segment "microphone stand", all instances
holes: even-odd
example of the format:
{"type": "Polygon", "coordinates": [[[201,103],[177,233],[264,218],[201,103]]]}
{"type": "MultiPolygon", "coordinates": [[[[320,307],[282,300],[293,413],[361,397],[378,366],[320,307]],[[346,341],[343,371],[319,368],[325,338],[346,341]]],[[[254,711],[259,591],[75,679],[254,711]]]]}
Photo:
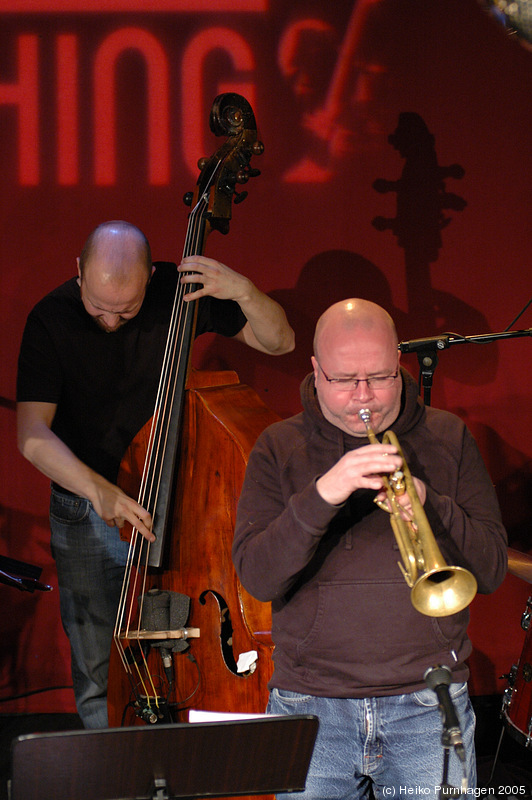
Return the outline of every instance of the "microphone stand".
{"type": "Polygon", "coordinates": [[[467,779],[465,769],[466,758],[459,721],[448,688],[451,684],[452,678],[451,672],[447,666],[438,665],[434,667],[427,669],[424,675],[424,680],[428,687],[434,691],[438,699],[442,720],[442,726],[441,742],[443,749],[443,763],[442,778],[439,796],[444,797],[464,794],[467,787],[467,779]],[[464,770],[460,790],[450,785],[448,779],[450,753],[453,748],[464,770]]]}
{"type": "Polygon", "coordinates": [[[397,348],[404,353],[416,352],[420,369],[419,378],[419,389],[423,391],[423,399],[426,405],[430,405],[434,371],[438,363],[438,352],[448,348],[454,344],[472,343],[477,344],[485,344],[496,340],[528,336],[532,336],[532,328],[523,330],[505,331],[497,333],[462,336],[452,333],[444,333],[436,336],[400,342],[397,348]]]}

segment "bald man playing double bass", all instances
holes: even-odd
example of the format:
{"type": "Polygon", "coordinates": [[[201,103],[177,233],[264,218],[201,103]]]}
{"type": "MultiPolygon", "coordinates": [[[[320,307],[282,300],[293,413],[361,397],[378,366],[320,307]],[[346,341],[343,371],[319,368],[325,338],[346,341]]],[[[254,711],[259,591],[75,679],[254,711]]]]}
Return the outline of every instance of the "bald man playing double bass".
{"type": "Polygon", "coordinates": [[[52,551],[57,565],[62,621],[71,645],[73,683],[78,713],[87,728],[107,727],[107,682],[110,650],[128,549],[117,531],[127,519],[147,540],[154,540],[150,513],[116,485],[120,463],[129,444],[153,414],[171,313],[178,282],[200,284],[200,288],[184,296],[187,301],[198,300],[196,336],[210,330],[236,339],[262,352],[280,354],[293,350],[294,336],[281,307],[259,290],[250,280],[208,257],[190,256],[179,265],[152,261],[148,240],[138,228],[124,221],[110,221],[99,226],[89,235],[78,262],[78,274],[43,298],[29,314],[20,350],[17,389],[17,419],[19,447],[23,455],[51,480],[50,522],[52,551]]]}
{"type": "MultiPolygon", "coordinates": [[[[437,618],[416,611],[397,563],[401,559],[388,514],[373,501],[390,502],[383,479],[404,464],[394,443],[381,443],[378,437],[389,429],[396,434],[432,532],[447,564],[464,568],[474,576],[482,593],[493,592],[505,577],[507,555],[506,536],[493,486],[474,440],[460,419],[445,411],[424,406],[414,378],[401,367],[396,330],[390,315],[376,304],[355,297],[333,305],[318,320],[311,371],[301,385],[302,413],[266,428],[251,452],[238,508],[232,557],[242,584],[254,597],[272,603],[272,634],[275,647],[268,712],[274,714],[313,714],[319,717],[319,729],[303,800],[349,800],[417,795],[437,800],[444,775],[451,786],[475,788],[474,715],[468,696],[466,660],[472,649],[467,634],[468,608],[437,618]],[[425,684],[424,675],[437,665],[450,677],[449,695],[458,715],[462,742],[451,745],[448,772],[444,766],[443,730],[436,692],[425,684]],[[370,444],[363,416],[366,409],[378,441],[370,444]]],[[[409,518],[412,498],[407,494],[397,495],[399,518],[409,518]]]]}

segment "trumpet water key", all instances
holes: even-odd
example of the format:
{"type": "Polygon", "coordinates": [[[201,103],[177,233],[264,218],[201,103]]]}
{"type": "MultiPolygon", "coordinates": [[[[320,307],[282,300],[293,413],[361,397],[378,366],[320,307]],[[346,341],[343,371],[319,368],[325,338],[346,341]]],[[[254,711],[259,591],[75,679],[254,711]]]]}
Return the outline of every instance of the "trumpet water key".
{"type": "MultiPolygon", "coordinates": [[[[399,565],[407,584],[411,589],[411,602],[419,612],[432,617],[449,616],[462,610],[470,604],[478,590],[475,577],[465,568],[447,565],[443,558],[416,490],[411,474],[396,436],[392,431],[386,431],[381,439],[383,444],[389,443],[396,447],[402,462],[401,467],[392,474],[382,476],[387,502],[377,504],[390,514],[390,521],[399,549],[402,561],[399,565]],[[410,518],[406,518],[406,512],[397,499],[404,493],[408,494],[412,512],[410,518]]],[[[380,443],[370,424],[371,414],[370,409],[361,409],[358,416],[364,422],[370,444],[380,443]]]]}

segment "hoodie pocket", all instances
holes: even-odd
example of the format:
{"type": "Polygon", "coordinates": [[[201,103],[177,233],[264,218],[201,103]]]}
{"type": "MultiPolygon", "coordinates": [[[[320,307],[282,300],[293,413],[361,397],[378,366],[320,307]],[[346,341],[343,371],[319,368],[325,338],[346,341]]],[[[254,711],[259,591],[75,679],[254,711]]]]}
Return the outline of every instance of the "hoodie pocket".
{"type": "Polygon", "coordinates": [[[448,648],[450,643],[443,635],[437,621],[416,611],[410,603],[410,591],[402,579],[347,582],[336,581],[320,583],[315,616],[307,635],[298,642],[296,649],[299,666],[333,682],[364,686],[403,684],[411,680],[413,683],[421,681],[420,661],[426,661],[432,655],[448,648]]]}

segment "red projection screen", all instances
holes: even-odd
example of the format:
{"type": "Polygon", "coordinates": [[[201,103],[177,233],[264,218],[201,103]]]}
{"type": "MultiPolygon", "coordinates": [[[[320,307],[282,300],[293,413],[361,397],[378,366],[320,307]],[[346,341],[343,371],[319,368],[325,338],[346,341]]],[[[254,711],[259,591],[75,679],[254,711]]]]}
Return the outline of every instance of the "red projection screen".
{"type": "MultiPolygon", "coordinates": [[[[2,479],[0,485],[1,555],[38,565],[52,592],[25,593],[0,584],[4,610],[0,668],[2,712],[74,711],[70,682],[68,645],[59,620],[57,581],[49,547],[47,481],[17,453],[14,408],[17,353],[26,316],[37,300],[72,275],[86,235],[101,221],[121,218],[137,224],[149,237],[154,259],[180,261],[188,214],[181,197],[196,185],[198,159],[220,146],[207,125],[212,100],[221,92],[236,91],[252,104],[266,152],[254,164],[262,174],[247,187],[249,197],[234,208],[230,234],[210,236],[206,253],[245,274],[284,306],[297,335],[296,351],[277,360],[208,334],[195,344],[193,360],[198,368],[231,368],[281,417],[299,411],[299,383],[309,370],[314,321],[331,302],[350,296],[364,296],[385,306],[395,318],[402,341],[451,331],[463,337],[531,327],[530,208],[532,51],[495,21],[477,0],[338,0],[334,3],[295,0],[0,0],[1,314],[1,381],[2,479]]],[[[476,436],[498,493],[513,549],[531,553],[532,386],[530,336],[484,344],[465,343],[440,352],[433,380],[431,403],[461,415],[476,436]]],[[[519,622],[531,589],[527,581],[510,575],[494,596],[475,598],[472,608],[471,692],[481,695],[503,692],[503,675],[519,657],[525,636],[519,622]]],[[[402,357],[415,376],[419,367],[415,354],[402,357]]]]}

